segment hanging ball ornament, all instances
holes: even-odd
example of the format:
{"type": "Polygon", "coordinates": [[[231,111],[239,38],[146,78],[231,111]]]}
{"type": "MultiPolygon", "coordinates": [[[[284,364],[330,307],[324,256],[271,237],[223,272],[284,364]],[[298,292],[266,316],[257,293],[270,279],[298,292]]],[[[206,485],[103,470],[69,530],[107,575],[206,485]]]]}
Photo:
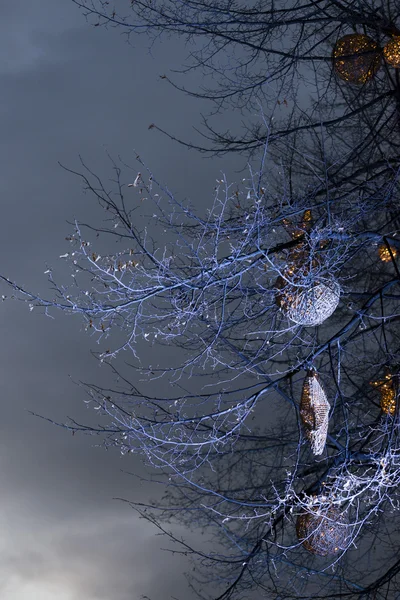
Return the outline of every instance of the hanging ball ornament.
{"type": "Polygon", "coordinates": [[[278,278],[276,285],[281,289],[277,296],[277,303],[285,313],[289,320],[299,325],[308,326],[316,326],[321,324],[334,313],[339,303],[341,288],[334,278],[327,278],[323,281],[316,280],[309,286],[292,284],[288,283],[282,278],[278,278]]]}
{"type": "MultiPolygon", "coordinates": [[[[340,298],[341,288],[334,278],[328,273],[326,277],[317,275],[320,260],[315,256],[311,258],[306,245],[302,242],[289,252],[287,259],[287,264],[281,276],[278,277],[275,284],[278,291],[275,298],[277,304],[291,321],[299,325],[308,326],[316,326],[322,324],[336,309],[340,298]]],[[[294,225],[289,219],[283,219],[282,223],[286,230],[290,233],[293,240],[304,237],[311,229],[313,220],[311,210],[307,209],[303,214],[300,225],[294,225]]]]}
{"type": "Polygon", "coordinates": [[[379,69],[381,64],[381,54],[379,46],[373,39],[366,35],[362,34],[349,34],[338,40],[334,48],[332,56],[334,68],[337,75],[346,82],[357,84],[364,84],[373,78],[379,69]]]}
{"type": "Polygon", "coordinates": [[[304,512],[298,516],[296,524],[296,531],[298,539],[303,545],[306,550],[316,555],[323,556],[332,555],[344,549],[348,546],[350,534],[350,527],[347,519],[343,513],[336,507],[331,507],[327,510],[323,511],[316,508],[311,509],[307,512],[304,512]]]}
{"type": "Polygon", "coordinates": [[[383,52],[384,58],[387,64],[391,66],[396,68],[400,68],[400,36],[394,36],[392,40],[384,47],[383,52]]]}

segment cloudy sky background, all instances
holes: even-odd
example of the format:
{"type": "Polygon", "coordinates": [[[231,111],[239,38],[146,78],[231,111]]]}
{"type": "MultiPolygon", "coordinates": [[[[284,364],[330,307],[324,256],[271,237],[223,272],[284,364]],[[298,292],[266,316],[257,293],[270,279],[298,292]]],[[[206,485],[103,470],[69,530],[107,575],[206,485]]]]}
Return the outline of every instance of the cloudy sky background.
{"type": "MultiPolygon", "coordinates": [[[[105,178],[113,176],[104,149],[134,165],[135,149],[168,187],[206,207],[211,203],[214,184],[222,169],[231,177],[239,163],[231,158],[206,160],[147,128],[152,121],[182,137],[191,137],[190,126],[200,122],[199,114],[208,107],[173,90],[158,76],[180,66],[186,50],[177,40],[164,41],[149,54],[145,37],[133,41],[135,48],[128,46],[118,30],[91,29],[77,7],[67,0],[42,0],[35,2],[12,0],[0,8],[0,130],[2,218],[0,224],[1,273],[33,291],[46,295],[48,285],[44,272],[49,264],[62,278],[67,272],[59,255],[69,250],[64,238],[72,231],[67,221],[101,216],[95,203],[81,192],[81,183],[59,167],[57,161],[76,169],[80,153],[93,170],[105,178]]],[[[0,359],[1,379],[0,461],[2,482],[0,494],[0,598],[18,600],[77,600],[138,600],[143,593],[153,600],[164,600],[173,596],[192,600],[181,576],[183,561],[159,550],[162,541],[148,524],[139,520],[127,505],[112,500],[113,496],[145,501],[151,492],[120,469],[141,471],[140,463],[94,447],[98,439],[70,434],[28,414],[27,409],[62,421],[68,416],[87,421],[83,392],[69,380],[99,381],[106,376],[88,351],[95,346],[78,319],[59,314],[54,321],[18,302],[7,301],[0,304],[1,334],[0,359]]]]}

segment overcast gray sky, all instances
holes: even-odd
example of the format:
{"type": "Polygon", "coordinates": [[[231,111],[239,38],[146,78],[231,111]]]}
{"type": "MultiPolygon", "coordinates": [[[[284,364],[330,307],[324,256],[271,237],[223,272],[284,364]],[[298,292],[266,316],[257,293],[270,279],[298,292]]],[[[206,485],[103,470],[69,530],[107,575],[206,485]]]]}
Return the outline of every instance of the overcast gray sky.
{"type": "MultiPolygon", "coordinates": [[[[158,76],[180,66],[184,50],[173,40],[156,47],[151,57],[144,37],[134,41],[135,49],[128,46],[118,31],[90,28],[77,7],[67,0],[4,1],[0,10],[0,57],[1,179],[2,217],[0,226],[1,272],[32,290],[46,294],[46,263],[63,273],[59,255],[66,251],[65,236],[72,230],[66,221],[75,217],[88,220],[98,209],[81,191],[81,183],[59,167],[57,161],[77,169],[79,152],[95,172],[107,177],[113,175],[103,149],[134,163],[135,148],[160,179],[179,193],[189,195],[195,190],[198,204],[210,205],[216,176],[232,167],[232,159],[206,161],[147,128],[153,121],[184,137],[206,107],[167,86],[158,76]]],[[[134,457],[124,458],[93,446],[97,439],[72,435],[26,413],[26,408],[63,421],[67,415],[85,419],[84,394],[67,377],[94,381],[104,376],[88,352],[94,345],[77,318],[58,315],[56,321],[30,311],[25,304],[6,301],[0,305],[1,331],[1,429],[0,598],[18,600],[77,600],[138,600],[143,593],[153,600],[164,600],[173,595],[190,600],[181,576],[182,561],[159,551],[161,541],[148,524],[138,520],[128,506],[111,499],[116,496],[134,499],[146,498],[150,492],[119,469],[141,469],[134,457]]]]}

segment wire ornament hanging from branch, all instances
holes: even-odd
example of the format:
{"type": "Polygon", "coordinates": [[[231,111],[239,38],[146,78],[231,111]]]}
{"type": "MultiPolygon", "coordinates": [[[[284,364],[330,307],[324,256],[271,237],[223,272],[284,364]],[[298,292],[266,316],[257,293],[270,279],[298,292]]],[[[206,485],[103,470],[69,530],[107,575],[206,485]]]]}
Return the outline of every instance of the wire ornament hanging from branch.
{"type": "Polygon", "coordinates": [[[346,35],[339,39],[335,45],[332,55],[333,66],[335,71],[339,78],[349,83],[359,84],[363,84],[369,81],[375,76],[381,65],[381,52],[379,46],[373,39],[366,35],[357,33],[346,35]]]}
{"type": "Polygon", "coordinates": [[[332,506],[325,510],[314,508],[300,514],[297,519],[296,526],[297,537],[305,549],[316,555],[323,556],[332,555],[347,548],[350,536],[350,526],[347,517],[339,508],[332,506]]]}
{"type": "Polygon", "coordinates": [[[278,288],[284,288],[277,294],[277,303],[285,313],[288,319],[299,325],[308,326],[316,326],[320,325],[333,314],[339,304],[341,288],[333,278],[315,279],[308,289],[301,284],[298,285],[286,282],[284,278],[278,278],[276,285],[278,288]]]}
{"type": "Polygon", "coordinates": [[[400,36],[394,36],[392,40],[386,44],[383,50],[384,60],[385,58],[386,63],[395,68],[400,68],[400,36]]]}
{"type": "Polygon", "coordinates": [[[330,405],[328,401],[324,390],[321,385],[315,372],[309,371],[303,383],[300,405],[300,415],[304,428],[306,437],[310,442],[314,455],[319,455],[323,453],[325,446],[328,430],[330,405]]]}
{"type": "MultiPolygon", "coordinates": [[[[321,324],[333,314],[339,304],[341,289],[335,278],[329,275],[323,276],[316,259],[310,260],[304,243],[300,242],[289,254],[287,267],[283,270],[283,274],[276,279],[276,302],[286,315],[289,320],[299,325],[308,326],[316,326],[321,324]]],[[[296,228],[288,219],[283,220],[283,224],[294,240],[302,236],[310,229],[312,221],[311,211],[307,210],[303,216],[301,226],[296,228]]]]}

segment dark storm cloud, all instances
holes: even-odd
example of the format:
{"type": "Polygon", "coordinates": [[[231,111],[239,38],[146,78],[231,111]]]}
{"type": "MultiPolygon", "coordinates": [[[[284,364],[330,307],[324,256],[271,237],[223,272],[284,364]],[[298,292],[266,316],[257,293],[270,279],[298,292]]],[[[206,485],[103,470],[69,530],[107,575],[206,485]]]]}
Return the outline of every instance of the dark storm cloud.
{"type": "Polygon", "coordinates": [[[163,564],[155,562],[158,552],[159,542],[157,538],[149,539],[148,527],[145,523],[134,520],[129,513],[92,509],[91,513],[77,510],[75,516],[63,519],[42,515],[33,522],[30,517],[20,518],[25,506],[18,504],[15,510],[8,508],[8,524],[2,524],[2,529],[8,529],[11,525],[17,525],[13,536],[2,542],[2,562],[0,566],[0,593],[2,598],[27,598],[45,600],[56,597],[62,600],[71,600],[82,597],[95,600],[107,600],[111,598],[121,600],[132,600],[156,589],[154,579],[162,577],[166,589],[173,584],[175,561],[169,556],[164,557],[163,564]]]}
{"type": "MultiPolygon", "coordinates": [[[[57,161],[76,169],[80,152],[94,171],[107,178],[113,175],[102,146],[132,162],[135,147],[164,182],[184,196],[196,189],[199,204],[210,205],[214,181],[224,163],[203,161],[147,128],[155,121],[184,137],[203,109],[166,85],[158,76],[182,61],[182,48],[173,41],[155,51],[156,60],[148,54],[145,37],[135,41],[135,48],[128,47],[118,32],[89,28],[76,6],[65,0],[42,0],[38,4],[16,0],[3,6],[0,24],[0,106],[1,134],[0,138],[2,214],[0,236],[1,272],[35,291],[47,292],[46,263],[50,263],[61,278],[70,276],[58,258],[65,250],[64,236],[71,231],[66,221],[76,217],[88,220],[97,212],[95,203],[81,194],[80,183],[57,166],[57,161]]],[[[115,496],[142,500],[150,494],[149,488],[119,472],[119,468],[144,472],[139,463],[92,446],[100,440],[72,435],[28,415],[26,409],[63,421],[69,415],[83,421],[93,418],[84,407],[82,392],[68,379],[97,381],[108,376],[88,354],[94,343],[76,318],[59,315],[53,321],[21,304],[8,301],[0,304],[1,340],[0,348],[2,413],[0,422],[1,514],[0,597],[16,600],[70,600],[78,598],[89,600],[137,600],[143,593],[155,600],[163,600],[172,594],[189,599],[181,577],[182,563],[158,551],[160,542],[152,528],[135,516],[128,506],[111,500],[115,496]]]]}

